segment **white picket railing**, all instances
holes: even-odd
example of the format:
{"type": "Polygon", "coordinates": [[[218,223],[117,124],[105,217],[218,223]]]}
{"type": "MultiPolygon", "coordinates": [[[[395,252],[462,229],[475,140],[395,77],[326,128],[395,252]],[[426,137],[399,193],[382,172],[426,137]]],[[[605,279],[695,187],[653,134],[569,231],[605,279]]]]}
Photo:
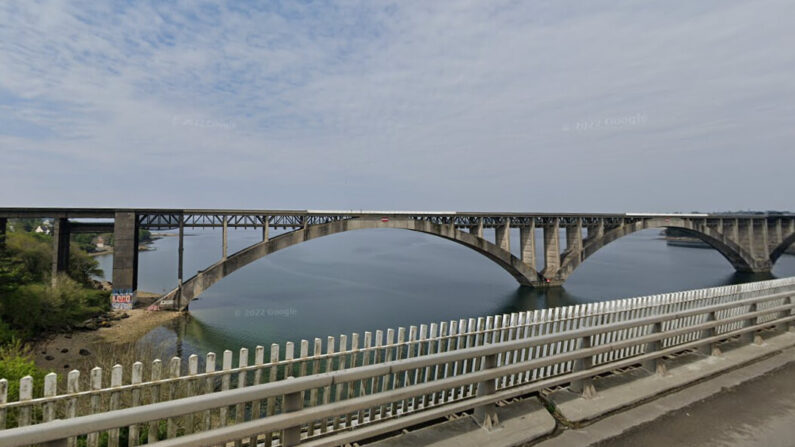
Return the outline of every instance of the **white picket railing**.
{"type": "MultiPolygon", "coordinates": [[[[249,351],[241,348],[237,367],[232,367],[232,351],[225,351],[218,370],[214,353],[207,353],[204,371],[199,373],[199,358],[193,354],[187,361],[187,374],[182,373],[182,360],[174,357],[165,365],[156,359],[145,372],[143,363],[136,362],[126,376],[121,365],[113,366],[108,379],[100,368],[90,370],[90,389],[80,390],[80,371],[71,371],[67,377],[67,393],[57,394],[55,373],[45,376],[42,395],[34,397],[31,377],[20,380],[19,401],[7,402],[8,381],[0,380],[0,428],[24,427],[60,419],[78,418],[120,409],[146,406],[182,398],[204,395],[224,395],[220,392],[249,387],[253,391],[265,383],[277,385],[287,378],[316,377],[321,373],[336,374],[407,361],[426,362],[423,366],[381,376],[375,374],[362,379],[302,389],[301,407],[321,407],[359,397],[392,392],[480,373],[484,365],[482,356],[466,354],[482,348],[519,342],[527,345],[495,353],[493,368],[505,368],[543,359],[567,358],[561,361],[547,361],[543,366],[521,369],[499,376],[494,385],[495,391],[514,389],[518,386],[574,375],[584,368],[602,368],[649,354],[650,346],[657,350],[673,349],[718,336],[757,327],[791,316],[795,277],[776,280],[476,318],[364,333],[328,338],[324,347],[321,339],[301,340],[297,357],[294,344],[272,345],[267,363],[263,346],[255,348],[253,364],[248,365],[249,351]],[[460,351],[462,358],[451,362],[436,361],[460,351]],[[569,355],[585,349],[593,350],[587,358],[569,355]],[[588,336],[566,336],[597,328],[588,336]],[[654,344],[637,342],[655,337],[654,344]]],[[[158,432],[166,439],[240,425],[247,420],[274,417],[285,411],[288,401],[278,393],[267,397],[167,418],[115,427],[107,431],[108,445],[119,445],[120,437],[132,445],[156,441],[158,432]]],[[[305,424],[301,429],[305,439],[313,439],[434,407],[447,406],[476,398],[478,380],[350,412],[340,412],[323,423],[305,424]]],[[[281,442],[280,432],[263,430],[259,440],[267,446],[281,442]]],[[[88,433],[87,446],[100,445],[100,432],[88,433]]]]}

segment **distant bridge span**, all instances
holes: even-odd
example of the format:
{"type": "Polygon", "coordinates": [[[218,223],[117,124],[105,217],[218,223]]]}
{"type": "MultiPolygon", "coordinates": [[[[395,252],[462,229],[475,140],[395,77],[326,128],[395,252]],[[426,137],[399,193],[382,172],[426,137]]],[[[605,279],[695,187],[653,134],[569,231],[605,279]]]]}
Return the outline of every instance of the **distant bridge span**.
{"type": "Polygon", "coordinates": [[[179,229],[178,286],[164,297],[162,303],[182,310],[209,287],[240,268],[276,251],[323,236],[360,229],[391,228],[410,230],[441,237],[468,247],[494,261],[525,286],[544,287],[561,285],[583,261],[607,244],[623,236],[648,228],[676,228],[705,242],[720,252],[740,272],[767,272],[788,246],[795,242],[795,214],[661,214],[639,213],[613,214],[574,214],[390,211],[196,210],[153,209],[0,208],[0,244],[3,243],[7,218],[32,217],[54,218],[53,274],[68,268],[68,236],[75,232],[114,232],[113,294],[133,294],[137,288],[138,244],[138,229],[179,229]],[[183,244],[184,228],[223,228],[221,259],[183,282],[183,244]],[[261,228],[263,240],[231,255],[227,255],[227,230],[231,228],[261,228]],[[543,231],[544,270],[536,268],[536,229],[543,231]],[[519,257],[511,254],[511,228],[519,228],[519,257]],[[494,242],[484,239],[484,229],[494,229],[494,242]],[[288,230],[270,238],[270,229],[288,230]],[[561,236],[565,233],[565,249],[561,249],[561,236]]]}

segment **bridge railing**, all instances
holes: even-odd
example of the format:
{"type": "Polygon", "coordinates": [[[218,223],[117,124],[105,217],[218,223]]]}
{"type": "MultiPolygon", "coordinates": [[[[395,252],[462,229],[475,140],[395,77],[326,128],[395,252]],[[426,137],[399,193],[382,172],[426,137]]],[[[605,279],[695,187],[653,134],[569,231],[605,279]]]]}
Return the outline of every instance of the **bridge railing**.
{"type": "MultiPolygon", "coordinates": [[[[280,414],[297,406],[311,408],[334,406],[336,414],[303,424],[300,431],[309,440],[354,430],[361,437],[370,432],[360,428],[371,425],[387,428],[382,422],[398,418],[402,421],[432,417],[432,407],[451,414],[462,405],[468,410],[477,406],[477,390],[484,364],[500,370],[493,384],[498,396],[539,384],[563,384],[658,357],[659,352],[672,353],[792,320],[795,278],[778,280],[473,319],[410,327],[406,338],[406,330],[390,331],[377,331],[375,340],[366,332],[361,348],[354,333],[350,349],[344,336],[340,337],[340,351],[334,351],[334,338],[329,338],[325,354],[318,338],[310,355],[308,341],[302,341],[299,357],[294,357],[294,345],[288,342],[282,359],[277,344],[271,347],[271,362],[264,363],[264,347],[256,348],[255,365],[247,365],[248,353],[242,349],[239,367],[231,369],[231,351],[225,351],[222,370],[214,372],[214,354],[208,354],[207,372],[198,374],[198,357],[189,358],[189,375],[180,376],[180,358],[172,358],[165,373],[159,360],[152,365],[152,380],[143,383],[143,364],[133,365],[130,383],[123,383],[121,365],[111,370],[111,388],[102,388],[102,371],[96,367],[91,371],[92,389],[83,391],[76,388],[77,371],[69,373],[69,394],[55,395],[55,374],[46,377],[43,397],[31,397],[32,380],[26,377],[20,384],[21,401],[0,403],[0,419],[15,421],[11,426],[23,427],[39,423],[39,428],[51,427],[55,418],[74,418],[75,424],[142,406],[141,418],[112,427],[92,426],[86,444],[96,445],[102,430],[115,446],[118,438],[133,445],[158,438],[172,438],[197,432],[215,432],[220,428],[245,427],[244,421],[277,421],[280,414]],[[378,406],[349,408],[351,401],[377,395],[378,406]],[[179,407],[199,395],[209,408],[179,407]],[[178,412],[160,418],[150,411],[162,406],[178,412]],[[296,383],[302,384],[301,399],[287,396],[296,383]],[[239,396],[242,400],[216,406],[224,396],[239,396]],[[405,394],[419,385],[430,387],[424,393],[405,394]],[[271,390],[260,399],[258,390],[271,390]],[[417,418],[405,419],[416,412],[417,418]]],[[[281,427],[259,431],[265,446],[282,439],[281,427]]],[[[27,433],[39,433],[35,427],[0,431],[0,441],[20,429],[27,433]]],[[[0,380],[0,393],[9,385],[0,380]]],[[[69,432],[68,436],[89,434],[84,432],[69,432]]]]}

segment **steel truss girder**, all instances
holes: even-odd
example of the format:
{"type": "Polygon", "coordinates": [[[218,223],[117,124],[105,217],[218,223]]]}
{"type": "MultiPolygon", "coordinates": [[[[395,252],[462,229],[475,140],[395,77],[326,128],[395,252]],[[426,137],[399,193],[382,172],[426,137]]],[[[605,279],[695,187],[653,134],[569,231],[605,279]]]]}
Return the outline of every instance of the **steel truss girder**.
{"type": "MultiPolygon", "coordinates": [[[[297,229],[309,225],[326,224],[331,222],[365,217],[357,214],[336,214],[298,213],[265,215],[229,213],[219,213],[142,213],[138,215],[138,223],[141,228],[161,230],[178,228],[182,218],[184,228],[222,228],[225,220],[227,228],[261,228],[266,224],[273,229],[297,229]]],[[[583,227],[596,226],[602,223],[606,229],[610,229],[642,221],[642,217],[602,216],[540,215],[531,215],[525,216],[515,215],[420,214],[415,215],[408,214],[398,216],[402,218],[424,221],[440,225],[453,225],[457,228],[469,229],[482,224],[483,228],[496,228],[504,226],[507,220],[510,227],[515,228],[534,226],[538,228],[557,225],[561,227],[575,226],[580,223],[583,227]]],[[[388,218],[399,218],[395,216],[384,215],[388,218]]]]}

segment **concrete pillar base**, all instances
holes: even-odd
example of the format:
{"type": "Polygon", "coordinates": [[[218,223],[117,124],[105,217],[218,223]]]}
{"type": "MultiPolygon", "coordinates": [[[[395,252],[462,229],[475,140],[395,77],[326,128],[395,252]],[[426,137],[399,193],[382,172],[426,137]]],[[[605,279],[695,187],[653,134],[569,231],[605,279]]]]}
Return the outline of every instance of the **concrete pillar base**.
{"type": "Polygon", "coordinates": [[[535,287],[542,288],[562,287],[564,283],[564,280],[554,279],[549,279],[535,284],[535,287]]]}

